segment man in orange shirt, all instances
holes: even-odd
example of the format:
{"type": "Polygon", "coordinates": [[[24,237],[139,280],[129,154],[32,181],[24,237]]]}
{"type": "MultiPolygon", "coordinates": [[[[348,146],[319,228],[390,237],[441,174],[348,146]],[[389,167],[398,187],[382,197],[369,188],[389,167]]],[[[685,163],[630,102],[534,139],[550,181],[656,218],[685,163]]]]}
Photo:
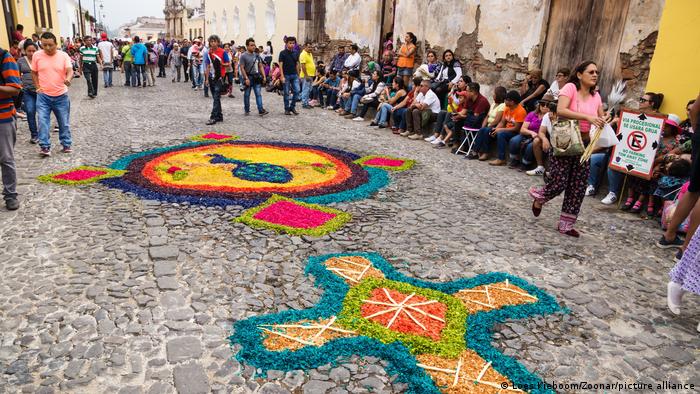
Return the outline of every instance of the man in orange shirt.
{"type": "Polygon", "coordinates": [[[510,139],[519,134],[522,125],[527,114],[523,106],[519,104],[521,100],[520,94],[513,89],[506,94],[505,103],[505,109],[501,120],[497,127],[491,131],[490,136],[497,139],[498,158],[489,162],[490,165],[501,166],[506,164],[505,157],[510,139]]]}
{"type": "Polygon", "coordinates": [[[37,94],[37,109],[39,124],[39,133],[40,155],[45,158],[51,155],[51,145],[49,132],[51,111],[55,114],[58,122],[59,130],[59,137],[63,153],[71,153],[71,136],[69,124],[70,108],[70,103],[68,95],[68,88],[73,77],[73,71],[70,57],[64,52],[57,50],[56,36],[49,32],[45,32],[41,36],[42,50],[37,51],[33,56],[31,65],[32,75],[37,94]]]}

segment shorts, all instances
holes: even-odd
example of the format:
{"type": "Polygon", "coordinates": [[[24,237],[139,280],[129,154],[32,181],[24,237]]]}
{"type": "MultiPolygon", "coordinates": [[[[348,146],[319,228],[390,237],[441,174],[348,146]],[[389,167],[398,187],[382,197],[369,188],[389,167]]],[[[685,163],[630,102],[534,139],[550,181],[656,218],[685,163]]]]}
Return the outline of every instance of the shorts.
{"type": "Polygon", "coordinates": [[[399,67],[398,70],[397,75],[402,76],[410,76],[413,74],[413,70],[412,68],[404,67],[399,67]]]}

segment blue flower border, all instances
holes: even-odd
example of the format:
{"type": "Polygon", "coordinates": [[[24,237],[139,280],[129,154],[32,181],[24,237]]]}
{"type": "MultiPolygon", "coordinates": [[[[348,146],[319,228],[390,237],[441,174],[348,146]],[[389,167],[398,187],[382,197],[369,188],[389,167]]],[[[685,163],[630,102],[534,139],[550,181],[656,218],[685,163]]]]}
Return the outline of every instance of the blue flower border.
{"type": "MultiPolygon", "coordinates": [[[[250,208],[263,203],[267,199],[231,198],[219,198],[162,193],[133,184],[121,178],[110,178],[99,182],[109,187],[132,193],[144,199],[162,201],[172,203],[186,203],[210,206],[218,206],[225,207],[231,205],[236,205],[245,208],[250,208]]],[[[263,144],[268,143],[285,147],[300,147],[316,149],[338,155],[346,156],[352,161],[359,159],[359,155],[349,152],[317,145],[311,145],[269,141],[237,141],[199,141],[184,143],[179,145],[157,148],[125,156],[112,163],[109,168],[119,170],[126,170],[132,161],[148,155],[163,153],[179,149],[224,143],[237,144],[263,144]]],[[[297,200],[308,203],[319,204],[328,204],[340,202],[355,201],[368,198],[380,189],[385,187],[391,182],[387,171],[363,166],[362,168],[369,174],[368,181],[355,188],[332,194],[299,198],[297,200]]]]}
{"type": "Polygon", "coordinates": [[[460,290],[508,280],[539,299],[536,303],[508,306],[498,310],[479,312],[469,316],[465,323],[468,327],[465,336],[467,346],[486,360],[491,361],[494,369],[519,386],[541,387],[530,391],[534,393],[553,393],[542,385],[543,381],[513,358],[507,356],[491,345],[493,325],[513,318],[520,319],[536,315],[544,315],[567,311],[558,305],[552,296],[520,278],[505,273],[495,272],[444,283],[432,283],[405,276],[399,272],[378,253],[337,253],[310,257],[305,272],[315,277],[315,285],[325,291],[314,307],[303,310],[289,310],[267,315],[253,317],[233,323],[233,333],[229,338],[232,344],[239,344],[241,348],[236,356],[238,360],[262,369],[264,374],[269,370],[288,371],[298,369],[307,370],[330,363],[335,364],[352,355],[377,357],[387,361],[387,374],[398,374],[398,380],[407,384],[410,393],[440,393],[430,376],[421,368],[416,365],[417,361],[405,346],[396,342],[387,345],[368,337],[341,338],[332,340],[319,347],[307,347],[294,351],[269,351],[263,346],[261,331],[258,326],[264,324],[280,324],[297,321],[325,319],[340,313],[349,286],[325,267],[322,263],[331,257],[358,256],[366,258],[389,279],[452,294],[460,290]]]}

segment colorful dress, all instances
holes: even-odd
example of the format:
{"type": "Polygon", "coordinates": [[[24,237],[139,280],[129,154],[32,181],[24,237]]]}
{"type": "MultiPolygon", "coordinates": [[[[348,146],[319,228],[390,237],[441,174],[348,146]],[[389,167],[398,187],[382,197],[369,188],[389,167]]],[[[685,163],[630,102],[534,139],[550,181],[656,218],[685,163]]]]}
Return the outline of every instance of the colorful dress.
{"type": "Polygon", "coordinates": [[[686,250],[683,254],[681,261],[672,269],[669,275],[672,281],[682,286],[684,290],[700,295],[700,232],[695,232],[686,250]]]}

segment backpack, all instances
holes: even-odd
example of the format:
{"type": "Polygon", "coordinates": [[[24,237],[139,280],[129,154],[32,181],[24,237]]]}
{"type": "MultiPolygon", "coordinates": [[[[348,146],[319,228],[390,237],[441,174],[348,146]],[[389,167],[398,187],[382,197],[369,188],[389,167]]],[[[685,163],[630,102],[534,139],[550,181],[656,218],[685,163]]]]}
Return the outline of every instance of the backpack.
{"type": "Polygon", "coordinates": [[[149,52],[148,56],[149,62],[149,64],[156,64],[158,60],[158,56],[155,51],[151,51],[153,52],[149,52]]]}

